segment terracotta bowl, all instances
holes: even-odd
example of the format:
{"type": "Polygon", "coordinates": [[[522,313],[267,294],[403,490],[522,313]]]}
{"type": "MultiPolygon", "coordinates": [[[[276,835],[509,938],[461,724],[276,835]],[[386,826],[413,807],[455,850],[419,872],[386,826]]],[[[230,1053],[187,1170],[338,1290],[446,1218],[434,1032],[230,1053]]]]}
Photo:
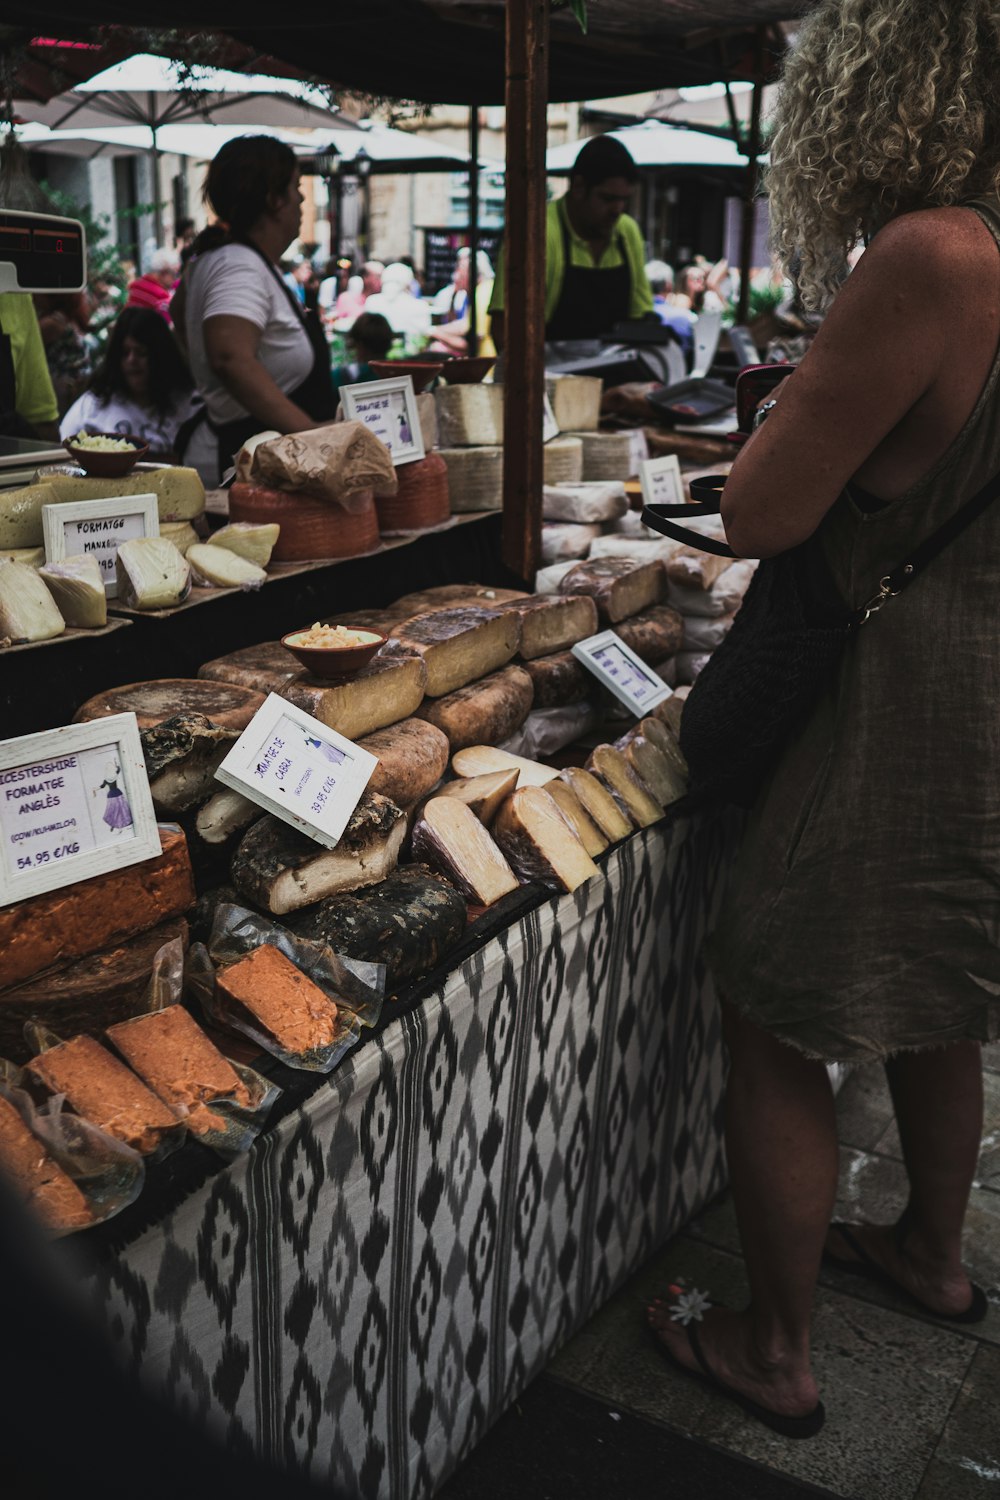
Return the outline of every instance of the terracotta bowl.
{"type": "Polygon", "coordinates": [[[312,628],[307,626],[287,634],[281,638],[281,643],[306,669],[311,675],[321,678],[337,678],[351,675],[365,667],[388,638],[384,635],[366,629],[356,632],[365,636],[364,642],[355,645],[324,647],[309,647],[296,643],[312,628]]]}
{"type": "Polygon", "coordinates": [[[440,373],[444,367],[444,362],[415,360],[410,361],[390,360],[383,361],[371,360],[370,367],[379,379],[387,379],[407,375],[411,377],[415,394],[425,390],[440,373]]]}
{"type": "MultiPolygon", "coordinates": [[[[65,439],[62,445],[78,465],[90,476],[102,478],[119,478],[128,475],[138,462],[144,459],[148,452],[148,446],[139,439],[129,435],[125,439],[133,445],[130,450],[112,450],[92,449],[79,446],[70,438],[65,439]]],[[[110,433],[93,435],[122,439],[122,434],[110,433]]]]}
{"type": "Polygon", "coordinates": [[[479,383],[483,380],[496,361],[496,356],[482,357],[471,358],[466,357],[450,359],[444,362],[441,378],[449,384],[479,383]]]}

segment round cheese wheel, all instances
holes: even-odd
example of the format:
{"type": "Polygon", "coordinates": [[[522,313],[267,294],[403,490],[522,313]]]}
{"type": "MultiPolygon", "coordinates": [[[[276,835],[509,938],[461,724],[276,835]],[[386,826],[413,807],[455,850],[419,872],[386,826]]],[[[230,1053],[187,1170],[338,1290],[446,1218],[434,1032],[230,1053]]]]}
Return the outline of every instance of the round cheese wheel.
{"type": "Polygon", "coordinates": [[[375,500],[380,531],[384,535],[411,532],[439,525],[449,519],[450,509],[447,464],[437,453],[431,453],[421,460],[399,466],[396,470],[398,485],[396,494],[376,494],[375,500]]]}
{"type": "Polygon", "coordinates": [[[380,541],[379,526],[373,494],[367,491],[365,507],[358,513],[352,513],[333,503],[245,482],[234,482],[229,491],[229,518],[231,522],[278,523],[280,530],[271,561],[301,561],[359,556],[377,548],[380,541]]]}
{"type": "Polygon", "coordinates": [[[195,679],[162,679],[138,682],[109,689],[89,699],[79,707],[74,716],[74,723],[87,722],[120,713],[134,712],[140,729],[153,728],[176,714],[195,712],[203,714],[216,726],[242,731],[265,701],[264,694],[232,683],[195,679]]]}

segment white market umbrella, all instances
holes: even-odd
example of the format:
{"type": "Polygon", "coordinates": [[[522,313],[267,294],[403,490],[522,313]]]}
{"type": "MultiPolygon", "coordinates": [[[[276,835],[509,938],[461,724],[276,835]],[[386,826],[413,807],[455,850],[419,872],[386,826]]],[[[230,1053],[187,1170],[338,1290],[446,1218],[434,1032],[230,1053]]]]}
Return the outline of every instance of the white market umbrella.
{"type": "MultiPolygon", "coordinates": [[[[659,121],[650,120],[607,133],[626,147],[637,167],[644,168],[692,166],[746,170],[747,160],[732,140],[698,131],[684,129],[659,121]]],[[[581,139],[550,149],[546,155],[546,173],[553,175],[569,174],[585,141],[581,139]]]]}

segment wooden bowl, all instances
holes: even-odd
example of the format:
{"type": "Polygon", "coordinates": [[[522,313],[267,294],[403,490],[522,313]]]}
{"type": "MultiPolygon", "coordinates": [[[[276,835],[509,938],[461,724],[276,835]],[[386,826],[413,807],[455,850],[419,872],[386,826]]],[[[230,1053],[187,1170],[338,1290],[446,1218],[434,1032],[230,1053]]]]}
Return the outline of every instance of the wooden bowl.
{"type": "Polygon", "coordinates": [[[101,478],[120,478],[129,474],[138,462],[144,459],[148,452],[148,445],[138,438],[116,433],[93,434],[89,436],[104,436],[118,440],[125,440],[133,445],[129,450],[110,450],[94,449],[78,446],[72,438],[64,439],[62,445],[78,465],[90,476],[101,478]]]}
{"type": "Polygon", "coordinates": [[[440,377],[449,384],[481,383],[496,361],[496,356],[485,357],[481,356],[476,358],[460,357],[445,360],[440,377]]]}
{"type": "Polygon", "coordinates": [[[306,669],[311,675],[321,678],[337,678],[351,675],[365,667],[388,638],[375,631],[359,628],[358,633],[367,637],[363,642],[355,645],[323,647],[309,647],[296,643],[312,628],[307,626],[287,634],[281,638],[281,643],[306,669]]]}
{"type": "Polygon", "coordinates": [[[443,369],[444,361],[416,360],[407,361],[397,360],[370,360],[370,368],[379,379],[397,378],[408,375],[412,378],[414,393],[419,393],[428,387],[443,369]]]}

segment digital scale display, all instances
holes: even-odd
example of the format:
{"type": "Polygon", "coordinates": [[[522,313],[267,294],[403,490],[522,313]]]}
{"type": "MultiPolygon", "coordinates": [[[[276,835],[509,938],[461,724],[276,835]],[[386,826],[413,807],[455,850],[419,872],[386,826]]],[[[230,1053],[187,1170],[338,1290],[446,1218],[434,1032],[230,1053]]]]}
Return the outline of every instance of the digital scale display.
{"type": "Polygon", "coordinates": [[[82,289],[85,281],[85,239],[81,223],[76,220],[53,215],[45,215],[4,210],[0,212],[0,291],[70,291],[82,289]]]}

